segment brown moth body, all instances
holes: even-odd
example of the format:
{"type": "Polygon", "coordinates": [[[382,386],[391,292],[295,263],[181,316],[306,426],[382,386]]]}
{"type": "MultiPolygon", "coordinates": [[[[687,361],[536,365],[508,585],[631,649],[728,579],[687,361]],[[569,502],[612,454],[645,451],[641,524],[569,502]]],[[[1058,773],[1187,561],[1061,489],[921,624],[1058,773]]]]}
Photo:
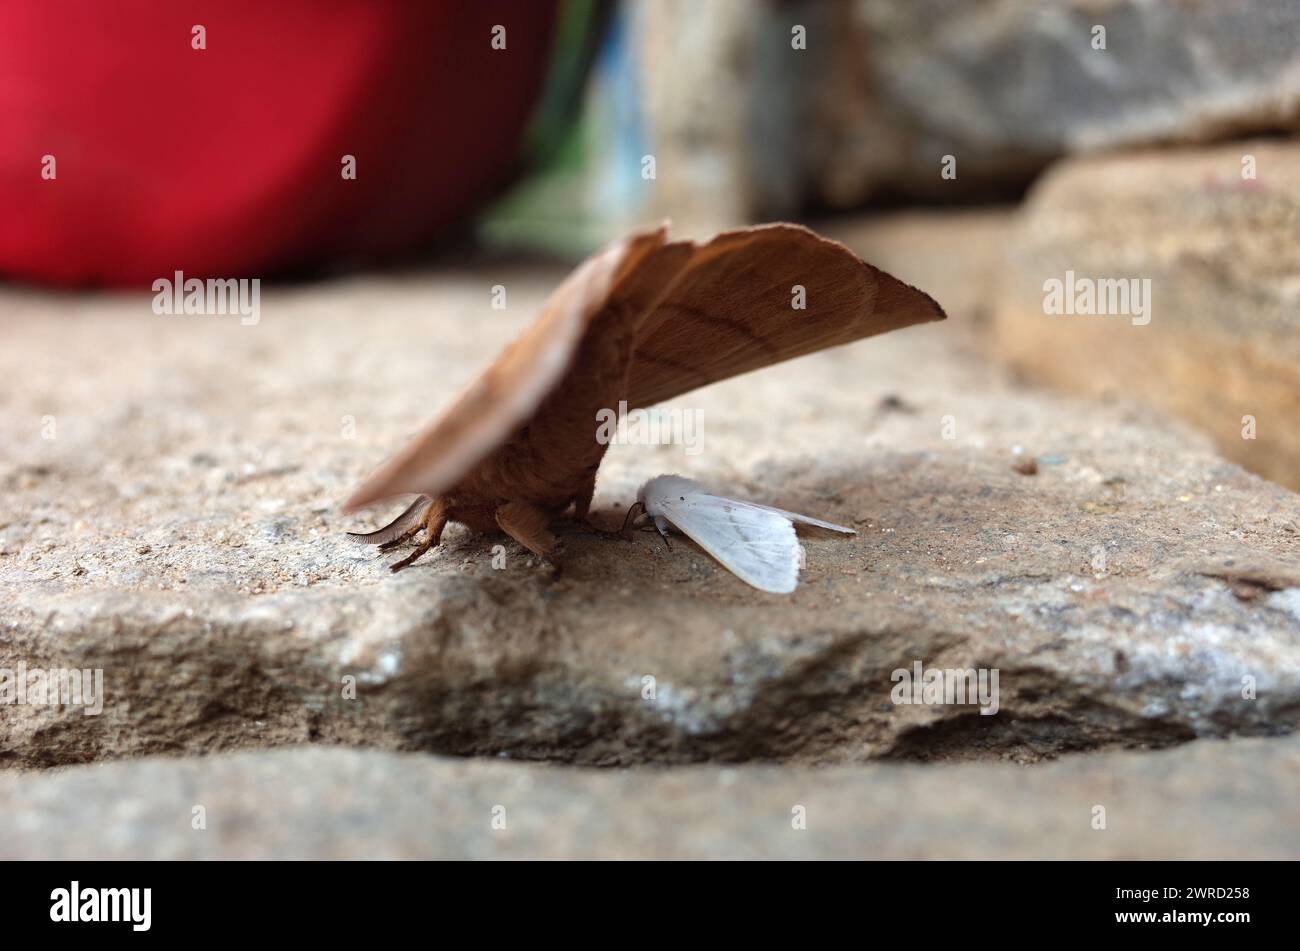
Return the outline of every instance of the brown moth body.
{"type": "Polygon", "coordinates": [[[932,298],[860,260],[846,248],[797,225],[773,224],[724,233],[704,244],[668,241],[665,227],[622,239],[583,263],[551,295],[538,318],[434,421],[360,486],[345,503],[346,512],[398,495],[414,493],[421,497],[385,528],[354,539],[388,548],[424,529],[427,535],[412,555],[391,567],[399,571],[437,543],[448,520],[479,532],[503,531],[540,556],[553,561],[557,543],[548,526],[571,505],[578,520],[586,521],[606,445],[597,440],[598,411],[626,403],[640,409],[707,384],[814,351],[945,315],[932,298]],[[792,308],[795,286],[803,288],[807,309],[792,308]]]}

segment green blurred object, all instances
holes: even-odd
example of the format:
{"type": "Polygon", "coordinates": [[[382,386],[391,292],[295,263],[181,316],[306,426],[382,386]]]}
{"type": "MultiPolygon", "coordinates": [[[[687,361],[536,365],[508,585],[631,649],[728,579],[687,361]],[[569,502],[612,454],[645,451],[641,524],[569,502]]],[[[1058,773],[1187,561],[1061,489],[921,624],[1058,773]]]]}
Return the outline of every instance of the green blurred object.
{"type": "Polygon", "coordinates": [[[602,177],[600,163],[620,137],[615,113],[621,106],[612,99],[604,74],[626,69],[626,50],[619,40],[621,12],[611,0],[567,0],[561,6],[552,59],[542,99],[526,133],[526,175],[480,217],[476,233],[481,244],[492,249],[578,260],[609,239],[610,223],[607,208],[593,209],[593,180],[602,177]]]}
{"type": "Polygon", "coordinates": [[[612,0],[565,0],[559,8],[550,66],[540,101],[525,133],[525,161],[532,167],[545,166],[563,146],[574,124],[575,114],[580,107],[586,80],[599,51],[613,8],[612,0]]]}

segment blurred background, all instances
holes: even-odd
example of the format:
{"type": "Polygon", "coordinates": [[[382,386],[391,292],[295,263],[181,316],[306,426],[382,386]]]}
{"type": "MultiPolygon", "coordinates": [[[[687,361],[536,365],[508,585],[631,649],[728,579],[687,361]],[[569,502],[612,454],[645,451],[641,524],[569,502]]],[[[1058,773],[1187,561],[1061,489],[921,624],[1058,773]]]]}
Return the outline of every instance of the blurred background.
{"type": "Polygon", "coordinates": [[[103,670],[104,716],[28,702],[0,713],[0,856],[847,855],[1295,857],[1300,685],[1300,197],[1300,0],[6,0],[0,7],[0,668],[103,670]],[[343,533],[379,526],[397,511],[341,517],[341,501],[527,326],[575,262],[606,243],[668,217],[680,237],[777,219],[800,220],[939,300],[949,317],[687,393],[668,404],[706,419],[698,456],[662,441],[616,448],[602,465],[593,518],[613,528],[643,481],[662,471],[856,527],[854,539],[810,540],[799,591],[781,600],[745,587],[692,547],[606,541],[565,522],[565,573],[552,579],[518,546],[451,526],[437,550],[401,574],[343,533]],[[1001,672],[999,717],[958,704],[897,703],[892,673],[921,663],[1001,672]],[[160,311],[156,283],[261,280],[250,313],[160,311]],[[1047,288],[1074,279],[1146,288],[1137,314],[1055,314],[1047,288]],[[604,767],[712,762],[716,770],[669,777],[564,775],[557,763],[604,767]],[[387,756],[389,750],[538,762],[461,765],[387,756]],[[511,836],[489,831],[485,803],[509,804],[511,836]],[[812,821],[797,834],[783,818],[813,796],[812,821]],[[864,769],[838,778],[801,771],[832,763],[864,769]],[[893,772],[873,760],[924,761],[927,770],[893,772]],[[212,832],[190,825],[196,802],[211,808],[212,832]],[[1112,811],[1109,835],[1092,824],[1099,803],[1112,811]]]}
{"type": "Polygon", "coordinates": [[[1210,432],[1226,455],[1269,478],[1300,488],[1298,343],[1300,197],[1300,5],[1292,0],[584,0],[390,2],[169,4],[17,1],[6,5],[0,37],[0,271],[18,283],[145,290],[158,276],[312,278],[369,267],[502,256],[572,262],[632,227],[669,217],[679,235],[699,237],[754,221],[804,219],[922,285],[945,279],[949,311],[972,325],[980,345],[1026,380],[1104,396],[1117,393],[1165,408],[1210,432]],[[1043,281],[1070,272],[1102,278],[1152,278],[1155,321],[1140,332],[1118,333],[1107,322],[1043,318],[1043,281]]]}

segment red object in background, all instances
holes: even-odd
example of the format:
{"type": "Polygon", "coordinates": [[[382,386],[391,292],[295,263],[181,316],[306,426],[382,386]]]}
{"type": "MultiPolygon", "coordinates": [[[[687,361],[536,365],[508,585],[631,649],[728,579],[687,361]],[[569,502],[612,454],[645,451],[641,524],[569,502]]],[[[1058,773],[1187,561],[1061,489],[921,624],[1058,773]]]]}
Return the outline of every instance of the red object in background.
{"type": "Polygon", "coordinates": [[[517,169],[523,129],[540,93],[551,42],[556,3],[471,0],[225,0],[215,3],[8,0],[0,8],[0,273],[43,282],[141,287],[181,269],[187,277],[255,278],[294,266],[339,259],[376,259],[412,248],[465,217],[517,169]],[[356,156],[356,181],[341,177],[344,155],[356,156]],[[491,48],[494,26],[505,26],[506,50],[491,48]],[[205,27],[206,50],[192,48],[194,25],[205,27]],[[42,179],[45,155],[54,156],[57,179],[42,179]]]}

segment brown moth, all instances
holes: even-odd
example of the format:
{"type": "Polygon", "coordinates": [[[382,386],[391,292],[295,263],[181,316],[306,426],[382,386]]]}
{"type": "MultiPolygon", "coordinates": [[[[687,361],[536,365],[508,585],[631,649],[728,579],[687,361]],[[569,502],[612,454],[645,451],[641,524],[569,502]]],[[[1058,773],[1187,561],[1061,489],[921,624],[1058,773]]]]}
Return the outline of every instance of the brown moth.
{"type": "Polygon", "coordinates": [[[447,523],[454,520],[477,532],[505,532],[535,554],[553,562],[557,544],[551,521],[573,505],[575,519],[586,522],[606,445],[597,439],[598,412],[626,401],[628,409],[643,408],[708,384],[818,350],[946,316],[933,298],[859,259],[845,247],[798,225],[775,223],[721,233],[706,243],[668,240],[666,226],[622,239],[585,261],[551,294],[540,314],[446,410],[356,489],[343,508],[349,512],[405,493],[419,497],[388,526],[352,538],[387,549],[425,529],[426,534],[412,555],[390,566],[400,571],[438,543],[447,523]],[[793,306],[801,287],[804,309],[793,306]]]}

